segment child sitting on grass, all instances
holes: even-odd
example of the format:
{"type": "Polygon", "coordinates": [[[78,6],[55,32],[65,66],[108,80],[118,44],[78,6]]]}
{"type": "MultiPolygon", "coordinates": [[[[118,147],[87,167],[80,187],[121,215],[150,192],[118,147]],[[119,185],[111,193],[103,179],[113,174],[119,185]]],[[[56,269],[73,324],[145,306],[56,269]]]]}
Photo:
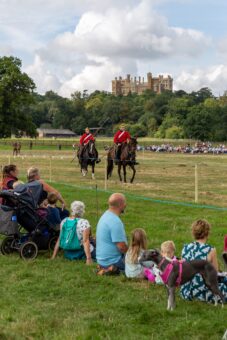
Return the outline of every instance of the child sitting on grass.
{"type": "Polygon", "coordinates": [[[161,244],[161,255],[171,261],[172,260],[176,259],[175,254],[176,248],[174,242],[170,240],[166,241],[161,244]]]}
{"type": "MultiPolygon", "coordinates": [[[[168,241],[163,242],[161,245],[161,255],[167,259],[167,260],[171,261],[176,259],[175,254],[175,249],[176,251],[175,245],[173,241],[168,240],[168,241]]],[[[156,265],[154,263],[154,266],[150,269],[146,268],[145,270],[144,268],[144,275],[150,282],[162,284],[163,283],[162,279],[160,275],[160,271],[156,265]]]]}
{"type": "Polygon", "coordinates": [[[56,206],[58,199],[57,195],[54,193],[49,193],[47,198],[48,204],[47,209],[48,213],[47,218],[48,222],[52,225],[51,226],[55,227],[59,226],[60,228],[61,219],[59,210],[56,206]]]}
{"type": "Polygon", "coordinates": [[[134,230],[133,230],[131,235],[131,239],[130,246],[126,254],[125,261],[125,273],[128,278],[144,278],[144,267],[143,265],[139,263],[139,258],[142,254],[143,251],[147,249],[147,238],[146,233],[143,228],[138,228],[134,230]]]}

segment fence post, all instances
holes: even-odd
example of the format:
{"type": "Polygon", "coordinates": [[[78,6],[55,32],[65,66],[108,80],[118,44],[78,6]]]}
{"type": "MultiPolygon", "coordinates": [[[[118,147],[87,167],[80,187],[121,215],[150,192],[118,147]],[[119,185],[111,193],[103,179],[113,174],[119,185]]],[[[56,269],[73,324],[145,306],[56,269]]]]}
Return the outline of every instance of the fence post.
{"type": "Polygon", "coordinates": [[[50,156],[49,165],[49,182],[52,182],[52,156],[50,156]]]}
{"type": "Polygon", "coordinates": [[[199,165],[195,164],[195,203],[198,203],[198,166],[199,165]]]}
{"type": "Polygon", "coordinates": [[[105,173],[105,177],[103,178],[105,178],[104,185],[104,189],[106,192],[107,188],[107,155],[105,158],[105,165],[104,169],[105,173]]]}

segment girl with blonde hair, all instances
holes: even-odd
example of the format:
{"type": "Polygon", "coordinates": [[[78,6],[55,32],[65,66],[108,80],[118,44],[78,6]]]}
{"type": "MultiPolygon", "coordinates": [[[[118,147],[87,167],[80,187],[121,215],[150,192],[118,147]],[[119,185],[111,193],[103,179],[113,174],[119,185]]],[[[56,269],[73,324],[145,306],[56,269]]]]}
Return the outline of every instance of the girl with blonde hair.
{"type": "Polygon", "coordinates": [[[139,258],[141,255],[143,251],[147,249],[147,236],[145,230],[141,228],[136,228],[138,229],[133,230],[131,236],[131,241],[130,246],[126,254],[125,261],[125,273],[127,277],[132,278],[143,278],[144,276],[143,272],[144,268],[139,262],[139,258]]]}

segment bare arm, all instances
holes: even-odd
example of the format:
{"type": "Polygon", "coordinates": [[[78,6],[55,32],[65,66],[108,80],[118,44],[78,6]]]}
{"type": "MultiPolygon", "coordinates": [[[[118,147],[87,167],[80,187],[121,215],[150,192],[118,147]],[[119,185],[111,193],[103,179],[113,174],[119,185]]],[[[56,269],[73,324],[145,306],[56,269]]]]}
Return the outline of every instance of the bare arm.
{"type": "Polygon", "coordinates": [[[66,204],[60,193],[55,189],[44,181],[43,180],[39,180],[40,182],[43,186],[43,190],[49,193],[52,192],[56,194],[59,200],[62,204],[62,209],[65,209],[63,208],[67,205],[66,204]]]}
{"type": "Polygon", "coordinates": [[[86,264],[88,264],[88,265],[92,263],[90,248],[90,241],[89,241],[91,229],[89,228],[88,228],[83,231],[83,243],[84,249],[86,256],[86,264]]]}
{"type": "Polygon", "coordinates": [[[213,248],[208,255],[208,258],[207,258],[210,263],[214,266],[214,267],[218,272],[218,264],[217,255],[216,248],[213,248]]]}
{"type": "Polygon", "coordinates": [[[59,248],[60,240],[60,236],[59,236],[54,248],[54,249],[51,259],[54,259],[56,256],[58,252],[59,248]]]}
{"type": "Polygon", "coordinates": [[[127,244],[124,242],[117,242],[116,244],[120,252],[124,254],[127,252],[128,248],[127,244]]]}

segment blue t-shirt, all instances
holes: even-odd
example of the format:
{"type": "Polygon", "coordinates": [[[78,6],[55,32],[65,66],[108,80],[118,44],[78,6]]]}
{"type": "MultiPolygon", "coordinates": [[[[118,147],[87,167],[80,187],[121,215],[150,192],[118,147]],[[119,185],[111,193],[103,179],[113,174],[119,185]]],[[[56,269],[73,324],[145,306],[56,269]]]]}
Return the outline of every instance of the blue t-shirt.
{"type": "Polygon", "coordinates": [[[49,223],[53,226],[55,226],[60,225],[61,221],[60,214],[58,208],[54,207],[52,207],[48,206],[47,210],[48,212],[47,219],[49,223]]]}
{"type": "Polygon", "coordinates": [[[118,216],[111,211],[107,210],[101,217],[99,221],[97,226],[96,237],[96,256],[98,264],[102,266],[108,266],[117,263],[121,259],[122,255],[117,246],[116,243],[123,242],[127,243],[127,240],[123,223],[118,216]]]}

